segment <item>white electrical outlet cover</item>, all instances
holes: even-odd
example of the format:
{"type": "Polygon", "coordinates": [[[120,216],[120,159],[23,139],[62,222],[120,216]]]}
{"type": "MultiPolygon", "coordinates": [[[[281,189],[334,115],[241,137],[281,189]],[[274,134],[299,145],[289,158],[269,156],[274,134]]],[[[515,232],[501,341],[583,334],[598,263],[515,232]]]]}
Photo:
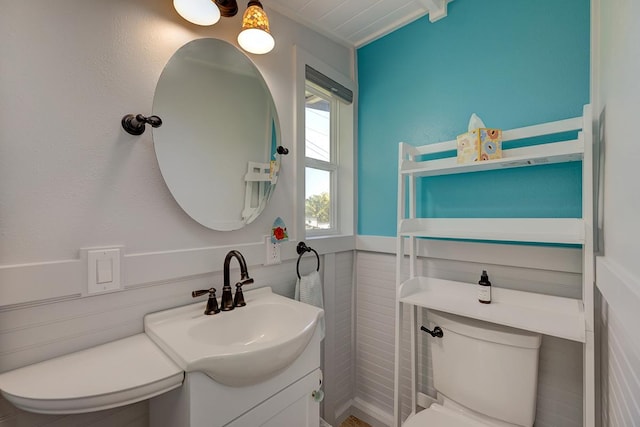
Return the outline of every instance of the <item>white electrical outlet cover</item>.
{"type": "Polygon", "coordinates": [[[265,261],[264,265],[268,265],[277,264],[281,263],[280,250],[280,245],[277,243],[272,243],[270,237],[271,236],[265,236],[265,261]]]}

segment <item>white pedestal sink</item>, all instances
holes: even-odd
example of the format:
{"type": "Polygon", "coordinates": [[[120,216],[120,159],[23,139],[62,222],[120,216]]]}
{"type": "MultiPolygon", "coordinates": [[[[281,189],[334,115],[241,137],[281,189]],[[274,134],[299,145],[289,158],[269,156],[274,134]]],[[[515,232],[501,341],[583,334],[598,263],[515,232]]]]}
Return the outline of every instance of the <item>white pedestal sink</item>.
{"type": "Polygon", "coordinates": [[[276,426],[317,427],[319,423],[319,407],[310,394],[319,388],[320,372],[320,332],[316,330],[316,325],[323,314],[323,310],[272,293],[270,288],[262,288],[244,293],[248,306],[210,316],[204,315],[205,302],[151,314],[145,317],[145,332],[186,373],[184,387],[151,399],[151,425],[155,427],[184,426],[230,426],[237,427],[276,426]]]}

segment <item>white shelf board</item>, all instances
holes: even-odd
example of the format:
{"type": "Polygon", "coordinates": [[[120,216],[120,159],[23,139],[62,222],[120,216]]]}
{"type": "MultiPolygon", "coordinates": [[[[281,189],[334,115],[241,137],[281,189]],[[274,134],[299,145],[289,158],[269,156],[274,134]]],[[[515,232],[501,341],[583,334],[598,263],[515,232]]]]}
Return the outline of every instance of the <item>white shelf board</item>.
{"type": "Polygon", "coordinates": [[[184,378],[184,373],[161,349],[156,346],[146,334],[142,333],[52,359],[0,374],[0,388],[5,398],[19,408],[31,412],[47,414],[72,414],[98,411],[130,404],[151,398],[181,386],[184,378]]]}
{"type": "Polygon", "coordinates": [[[584,144],[581,138],[574,140],[557,142],[518,148],[503,150],[501,159],[488,160],[458,165],[456,157],[451,157],[433,160],[420,161],[404,160],[401,165],[400,170],[401,175],[410,175],[423,177],[474,172],[521,167],[564,162],[578,161],[582,160],[584,151],[584,144]]]}
{"type": "Polygon", "coordinates": [[[416,277],[403,282],[398,291],[399,301],[405,303],[499,324],[584,343],[585,339],[585,317],[583,304],[580,300],[492,287],[492,301],[489,305],[478,302],[478,285],[426,277],[416,277]]]}
{"type": "Polygon", "coordinates": [[[414,218],[401,220],[399,225],[398,232],[400,236],[409,237],[427,237],[478,240],[572,244],[584,244],[584,221],[579,218],[414,218]]]}

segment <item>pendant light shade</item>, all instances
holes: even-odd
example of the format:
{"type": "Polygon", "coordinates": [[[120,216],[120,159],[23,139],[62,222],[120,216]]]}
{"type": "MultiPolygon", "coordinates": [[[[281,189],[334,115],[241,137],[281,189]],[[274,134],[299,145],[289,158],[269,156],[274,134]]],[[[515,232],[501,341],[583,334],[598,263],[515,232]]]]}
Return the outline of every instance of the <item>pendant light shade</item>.
{"type": "Polygon", "coordinates": [[[179,14],[188,21],[194,24],[204,26],[209,26],[218,22],[220,18],[220,11],[214,0],[173,0],[174,7],[179,14]]]}
{"type": "Polygon", "coordinates": [[[268,18],[259,1],[255,0],[250,0],[243,16],[242,23],[242,29],[238,37],[238,42],[242,48],[248,52],[255,54],[264,54],[269,52],[274,48],[275,44],[274,38],[270,34],[268,18]]]}

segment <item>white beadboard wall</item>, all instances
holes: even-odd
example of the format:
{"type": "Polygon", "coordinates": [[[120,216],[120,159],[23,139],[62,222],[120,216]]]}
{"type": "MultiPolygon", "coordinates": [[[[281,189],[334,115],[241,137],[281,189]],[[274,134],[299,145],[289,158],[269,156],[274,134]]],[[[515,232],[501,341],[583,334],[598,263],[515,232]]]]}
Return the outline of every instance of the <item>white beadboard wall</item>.
{"type": "Polygon", "coordinates": [[[601,314],[601,352],[604,356],[601,361],[602,377],[601,389],[603,390],[602,403],[603,426],[620,427],[635,427],[640,426],[640,349],[637,345],[638,339],[632,335],[637,335],[637,324],[629,325],[622,322],[615,311],[604,300],[601,314]]]}
{"type": "MultiPolygon", "coordinates": [[[[0,371],[5,371],[41,361],[57,356],[142,332],[144,314],[194,302],[190,295],[192,290],[206,288],[223,282],[221,271],[195,278],[191,277],[152,286],[140,287],[106,295],[0,309],[0,371]]],[[[321,257],[321,270],[325,283],[325,303],[327,319],[325,346],[325,384],[327,388],[325,404],[335,408],[343,401],[350,400],[353,392],[351,319],[352,315],[353,251],[348,251],[335,254],[326,254],[321,257]]],[[[0,402],[0,427],[20,425],[25,427],[40,426],[148,426],[148,407],[144,402],[122,408],[90,414],[73,415],[64,417],[31,414],[17,409],[3,399],[0,402]]],[[[293,298],[296,276],[296,259],[281,264],[267,267],[250,267],[250,272],[257,286],[271,286],[275,292],[293,298]]],[[[311,271],[317,266],[314,257],[305,254],[300,264],[301,274],[311,271]]],[[[201,300],[204,309],[204,296],[201,300]]]]}
{"type": "MultiPolygon", "coordinates": [[[[579,251],[565,248],[546,248],[487,244],[484,249],[475,243],[437,242],[428,250],[433,258],[423,258],[419,268],[429,268],[430,274],[446,279],[476,282],[482,269],[488,269],[493,285],[572,297],[580,296],[580,270],[579,251]],[[554,259],[548,271],[541,268],[549,257],[554,259]]],[[[395,255],[376,252],[358,251],[356,262],[356,381],[355,400],[382,413],[381,421],[391,424],[393,411],[394,309],[395,287],[395,255]]],[[[544,336],[540,356],[536,427],[582,426],[582,344],[556,338],[544,336]]],[[[420,391],[435,397],[428,351],[428,340],[424,339],[418,344],[422,354],[419,363],[420,391]]],[[[409,388],[409,349],[402,350],[402,374],[403,418],[408,414],[409,388]]],[[[405,334],[409,325],[405,320],[405,334]]]]}
{"type": "Polygon", "coordinates": [[[326,336],[323,347],[324,355],[324,379],[325,397],[323,408],[323,418],[332,425],[337,425],[336,420],[343,418],[345,410],[353,398],[355,377],[354,368],[354,284],[353,276],[354,255],[353,251],[336,254],[328,254],[324,256],[324,291],[326,318],[326,336]]]}
{"type": "MultiPolygon", "coordinates": [[[[395,256],[384,254],[358,251],[356,262],[356,360],[355,364],[356,380],[355,399],[364,410],[376,413],[379,420],[387,425],[391,425],[393,418],[394,362],[395,316],[394,310],[395,294],[395,256]]],[[[410,411],[410,367],[409,363],[410,353],[409,348],[403,348],[401,352],[402,363],[401,388],[403,399],[402,412],[405,418],[410,411]]],[[[403,339],[407,343],[409,327],[409,309],[405,307],[403,339]]]]}
{"type": "Polygon", "coordinates": [[[640,114],[640,87],[637,76],[640,72],[640,28],[637,24],[640,14],[640,1],[627,1],[591,0],[592,24],[592,102],[598,127],[597,135],[602,149],[598,201],[598,222],[600,250],[596,259],[596,284],[601,295],[600,315],[596,319],[599,329],[601,414],[603,427],[640,426],[640,335],[637,330],[640,323],[640,244],[638,246],[640,201],[636,191],[630,193],[628,183],[638,180],[638,155],[630,154],[637,148],[637,118],[640,114]]]}
{"type": "Polygon", "coordinates": [[[607,406],[605,410],[608,416],[609,426],[614,427],[635,427],[640,426],[640,350],[633,346],[634,339],[628,333],[634,333],[637,325],[635,325],[630,329],[622,324],[614,311],[610,310],[606,322],[606,347],[608,355],[607,368],[608,374],[606,388],[608,392],[607,406]]]}
{"type": "Polygon", "coordinates": [[[395,272],[395,260],[393,256],[379,254],[358,252],[356,264],[356,397],[388,414],[393,412],[394,335],[394,310],[395,292],[394,288],[395,272]]]}

